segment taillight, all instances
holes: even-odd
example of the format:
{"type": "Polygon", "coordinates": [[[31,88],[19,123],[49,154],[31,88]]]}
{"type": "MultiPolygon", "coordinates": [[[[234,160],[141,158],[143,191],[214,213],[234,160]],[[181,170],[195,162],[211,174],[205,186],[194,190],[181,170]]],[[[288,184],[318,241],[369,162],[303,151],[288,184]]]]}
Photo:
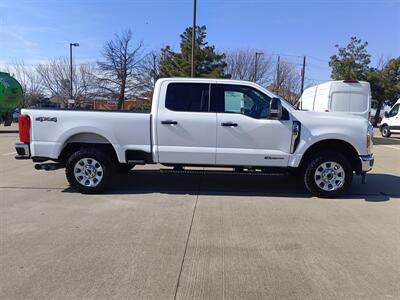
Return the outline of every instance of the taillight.
{"type": "Polygon", "coordinates": [[[30,141],[30,117],[27,115],[20,115],[18,118],[19,136],[20,142],[29,143],[30,141]]]}

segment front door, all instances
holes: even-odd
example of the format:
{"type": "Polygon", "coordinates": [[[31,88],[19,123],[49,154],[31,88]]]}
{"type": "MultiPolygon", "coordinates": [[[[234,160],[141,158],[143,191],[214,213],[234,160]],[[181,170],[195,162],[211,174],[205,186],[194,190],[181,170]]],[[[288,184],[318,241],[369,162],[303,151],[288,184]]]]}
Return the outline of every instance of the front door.
{"type": "Polygon", "coordinates": [[[388,115],[387,123],[388,123],[390,131],[393,132],[400,132],[400,103],[396,103],[389,112],[388,115]]]}
{"type": "Polygon", "coordinates": [[[284,115],[286,120],[278,120],[268,119],[269,115],[269,105],[271,98],[260,91],[250,86],[242,85],[230,85],[221,84],[212,87],[218,90],[217,137],[217,145],[216,164],[221,165],[262,166],[287,166],[289,157],[292,128],[292,123],[289,119],[287,111],[284,115]]]}
{"type": "Polygon", "coordinates": [[[206,83],[199,83],[177,82],[167,83],[167,87],[162,89],[164,95],[159,98],[164,100],[159,103],[157,122],[157,148],[160,163],[190,164],[209,165],[215,165],[216,141],[216,113],[209,110],[210,96],[210,84],[206,83]]]}

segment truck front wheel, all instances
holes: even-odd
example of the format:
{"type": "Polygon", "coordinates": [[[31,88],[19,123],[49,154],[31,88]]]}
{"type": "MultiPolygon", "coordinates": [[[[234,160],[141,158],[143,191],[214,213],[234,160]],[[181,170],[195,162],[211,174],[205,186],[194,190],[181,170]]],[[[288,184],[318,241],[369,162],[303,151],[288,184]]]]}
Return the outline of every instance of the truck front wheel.
{"type": "Polygon", "coordinates": [[[389,137],[391,136],[391,132],[390,131],[389,126],[385,125],[383,127],[382,125],[381,131],[381,135],[384,137],[389,137]]]}
{"type": "Polygon", "coordinates": [[[304,177],[306,188],[313,194],[319,197],[336,197],[347,191],[351,184],[353,176],[353,170],[351,165],[345,157],[338,153],[328,153],[317,154],[315,158],[310,160],[305,170],[304,177]]]}
{"type": "Polygon", "coordinates": [[[111,178],[113,171],[113,164],[109,157],[102,152],[91,148],[85,148],[87,149],[82,149],[72,154],[69,158],[66,164],[66,176],[69,183],[72,188],[84,194],[94,194],[103,191],[107,186],[111,178]]]}

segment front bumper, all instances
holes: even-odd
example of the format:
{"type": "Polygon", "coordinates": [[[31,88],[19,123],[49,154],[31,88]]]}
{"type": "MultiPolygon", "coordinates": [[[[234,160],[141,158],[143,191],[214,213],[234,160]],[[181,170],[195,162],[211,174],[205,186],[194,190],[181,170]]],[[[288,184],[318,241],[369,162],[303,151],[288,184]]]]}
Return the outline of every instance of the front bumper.
{"type": "Polygon", "coordinates": [[[14,157],[19,160],[26,159],[30,159],[30,157],[31,157],[29,144],[25,143],[17,143],[16,142],[15,147],[17,153],[18,154],[14,157]]]}
{"type": "Polygon", "coordinates": [[[373,154],[368,154],[370,155],[361,155],[359,156],[361,164],[361,171],[363,172],[367,172],[371,170],[374,164],[374,158],[373,154]]]}

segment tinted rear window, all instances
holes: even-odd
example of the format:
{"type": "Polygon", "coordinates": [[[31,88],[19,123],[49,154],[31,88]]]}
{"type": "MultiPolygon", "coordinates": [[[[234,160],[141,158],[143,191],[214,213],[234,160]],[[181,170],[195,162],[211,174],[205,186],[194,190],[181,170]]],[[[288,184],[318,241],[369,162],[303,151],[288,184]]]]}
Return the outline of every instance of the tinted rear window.
{"type": "Polygon", "coordinates": [[[208,112],[209,96],[209,84],[197,83],[170,83],[167,88],[166,101],[166,108],[175,111],[202,112],[208,112]]]}

